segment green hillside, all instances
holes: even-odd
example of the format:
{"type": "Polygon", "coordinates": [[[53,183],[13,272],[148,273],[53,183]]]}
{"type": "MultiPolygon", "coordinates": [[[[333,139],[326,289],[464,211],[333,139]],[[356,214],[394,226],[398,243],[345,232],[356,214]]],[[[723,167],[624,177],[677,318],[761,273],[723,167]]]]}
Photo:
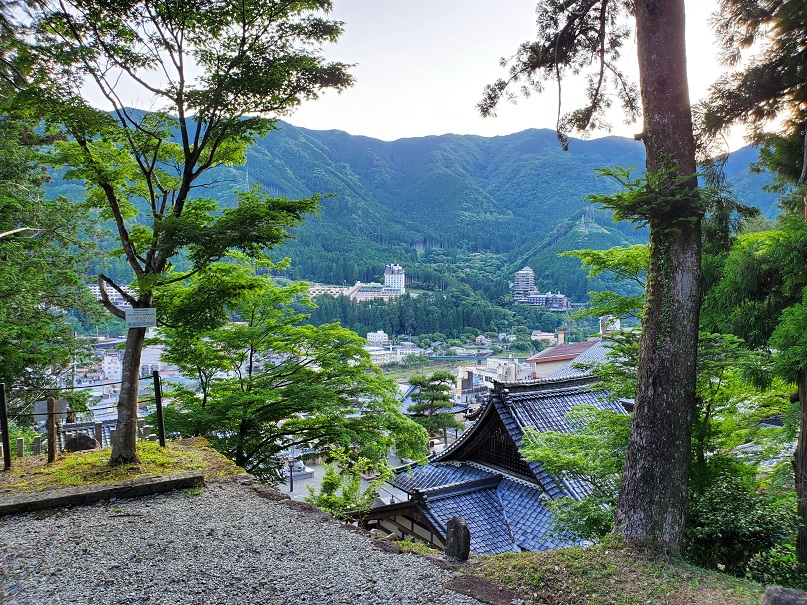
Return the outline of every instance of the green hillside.
{"type": "MultiPolygon", "coordinates": [[[[641,143],[617,137],[571,142],[569,152],[562,151],[552,130],[529,130],[511,135],[490,138],[466,135],[448,135],[406,139],[388,142],[337,131],[314,131],[281,123],[278,130],[257,141],[248,153],[246,166],[220,168],[211,173],[208,187],[199,187],[200,195],[214,195],[226,204],[234,203],[233,191],[256,181],[277,196],[293,198],[332,193],[336,196],[324,200],[321,215],[309,218],[296,231],[297,238],[276,251],[293,259],[287,277],[334,284],[380,280],[384,264],[395,260],[404,266],[412,285],[426,289],[444,289],[463,282],[493,301],[506,292],[511,272],[530,264],[542,289],[563,292],[580,302],[591,287],[575,259],[557,259],[557,253],[574,248],[602,248],[645,241],[647,234],[628,225],[614,225],[606,212],[592,211],[583,196],[614,189],[614,183],[596,178],[595,169],[606,166],[643,166],[644,152],[641,143]],[[441,254],[426,254],[439,249],[441,254]]],[[[745,148],[732,157],[725,169],[740,198],[759,206],[768,217],[775,213],[772,196],[760,190],[768,176],[749,173],[748,164],[756,159],[756,150],[745,148]]],[[[77,184],[55,180],[50,189],[74,198],[81,194],[77,184]]]]}

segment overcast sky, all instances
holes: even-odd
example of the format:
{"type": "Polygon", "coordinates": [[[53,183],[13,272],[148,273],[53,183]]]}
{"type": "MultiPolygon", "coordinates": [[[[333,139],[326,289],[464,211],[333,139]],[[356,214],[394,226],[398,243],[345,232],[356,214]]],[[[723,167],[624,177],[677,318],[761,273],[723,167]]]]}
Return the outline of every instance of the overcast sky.
{"type": "MultiPolygon", "coordinates": [[[[512,56],[519,44],[535,38],[535,0],[334,0],[333,17],[345,22],[345,33],[337,44],[326,48],[328,59],[356,64],[352,71],[356,79],[354,87],[340,94],[329,92],[316,101],[307,103],[286,119],[293,124],[314,129],[336,129],[386,140],[449,133],[493,136],[513,133],[530,128],[555,128],[558,95],[552,83],[542,95],[519,100],[516,106],[503,101],[495,118],[481,118],[475,107],[481,98],[484,86],[507,74],[499,65],[499,58],[512,56]]],[[[707,22],[716,0],[687,0],[687,35],[690,88],[693,102],[702,96],[721,69],[716,59],[717,50],[707,22]]],[[[626,126],[618,113],[612,116],[613,134],[629,137],[642,129],[637,125],[626,126]]],[[[564,111],[574,108],[575,96],[579,100],[580,88],[570,83],[564,86],[564,111]]],[[[626,69],[635,70],[635,44],[632,40],[624,58],[626,69]]]]}

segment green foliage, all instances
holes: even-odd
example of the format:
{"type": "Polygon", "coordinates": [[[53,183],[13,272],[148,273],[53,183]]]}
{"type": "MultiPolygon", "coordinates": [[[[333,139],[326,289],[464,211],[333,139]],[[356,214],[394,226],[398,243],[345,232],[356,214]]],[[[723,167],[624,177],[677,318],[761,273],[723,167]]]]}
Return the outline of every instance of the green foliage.
{"type": "MultiPolygon", "coordinates": [[[[245,261],[216,265],[190,279],[189,292],[204,290],[209,281],[218,282],[224,273],[232,284],[240,281],[245,285],[237,299],[231,299],[226,312],[195,313],[205,319],[194,327],[166,328],[161,337],[166,346],[166,358],[178,363],[183,374],[199,380],[199,390],[178,389],[172,395],[176,402],[166,410],[166,429],[184,435],[205,435],[215,448],[252,473],[269,478],[274,473],[274,455],[288,447],[305,445],[327,456],[333,449],[350,451],[354,465],[362,458],[383,469],[389,449],[406,459],[420,460],[425,456],[426,431],[400,413],[395,384],[372,365],[358,335],[336,324],[300,325],[303,316],[291,304],[303,296],[304,285],[279,286],[268,277],[256,277],[245,261]],[[236,323],[227,323],[227,314],[237,317],[236,323]],[[218,317],[217,322],[209,323],[210,317],[218,317]]],[[[171,315],[182,315],[186,304],[195,309],[199,302],[192,296],[172,298],[171,315]]],[[[221,300],[208,300],[211,307],[221,306],[221,300]]],[[[352,470],[346,460],[341,461],[342,470],[352,470]]]]}
{"type": "Polygon", "coordinates": [[[797,564],[795,547],[792,543],[776,544],[769,550],[755,554],[748,562],[746,566],[746,578],[765,585],[778,585],[807,591],[807,570],[804,566],[797,564]]]}
{"type": "Polygon", "coordinates": [[[9,441],[11,445],[10,451],[12,458],[17,458],[17,439],[23,438],[27,449],[31,446],[35,437],[40,436],[40,433],[21,423],[10,421],[9,424],[9,441]]]}
{"type": "Polygon", "coordinates": [[[753,480],[725,472],[717,476],[705,491],[692,493],[688,514],[686,556],[692,561],[709,568],[718,568],[734,575],[745,576],[747,566],[752,558],[791,538],[795,531],[797,522],[792,501],[778,499],[773,496],[756,491],[757,487],[753,480]]]}
{"type": "Polygon", "coordinates": [[[771,345],[777,349],[776,364],[779,373],[788,380],[795,382],[800,373],[807,371],[807,336],[805,336],[805,326],[807,326],[807,288],[804,289],[801,303],[785,309],[781,316],[780,320],[771,337],[771,345]]]}
{"type": "MultiPolygon", "coordinates": [[[[42,141],[31,122],[3,114],[0,118],[0,357],[0,380],[10,388],[14,386],[27,389],[54,385],[55,381],[86,348],[85,343],[76,338],[68,321],[67,310],[71,310],[75,316],[92,314],[96,305],[82,278],[94,246],[85,239],[91,231],[86,208],[75,206],[65,198],[45,199],[41,186],[47,178],[38,146],[42,141]]],[[[9,408],[27,408],[32,399],[43,395],[12,390],[9,394],[9,408]]]]}
{"type": "Polygon", "coordinates": [[[802,296],[802,290],[807,284],[807,274],[803,260],[807,247],[807,224],[802,220],[788,219],[783,222],[780,229],[743,234],[738,237],[725,261],[720,282],[704,297],[703,328],[716,332],[733,333],[746,341],[751,348],[765,347],[779,320],[779,315],[787,308],[799,302],[802,296]]]}
{"type": "Polygon", "coordinates": [[[587,201],[612,210],[615,221],[630,221],[641,226],[652,224],[673,230],[681,229],[684,224],[692,224],[699,220],[703,210],[701,202],[696,194],[685,185],[693,179],[693,175],[680,175],[673,165],[656,172],[647,172],[637,178],[630,176],[634,168],[606,167],[598,170],[598,176],[614,178],[622,190],[609,195],[597,194],[587,196],[587,201]]]}
{"type": "MultiPolygon", "coordinates": [[[[606,273],[611,274],[614,282],[628,281],[634,283],[640,292],[644,292],[649,253],[647,245],[637,244],[629,247],[614,247],[607,250],[574,250],[562,254],[562,256],[573,256],[580,259],[584,268],[589,270],[587,277],[591,279],[606,273]]],[[[625,295],[610,291],[600,292],[589,292],[590,306],[582,313],[586,315],[622,317],[636,316],[644,304],[643,294],[625,295]]]]}
{"type": "Polygon", "coordinates": [[[486,86],[482,100],[477,106],[483,116],[495,115],[495,109],[502,98],[515,99],[514,94],[508,90],[513,85],[523,82],[521,89],[524,96],[529,96],[530,91],[542,92],[544,81],[557,80],[559,96],[561,89],[561,75],[567,72],[578,73],[590,68],[585,105],[562,116],[558,115],[557,134],[560,141],[567,147],[569,142],[568,133],[573,130],[586,134],[590,131],[609,130],[610,126],[605,119],[606,110],[611,106],[614,96],[620,100],[628,122],[634,122],[640,114],[639,90],[616,67],[616,61],[632,31],[624,21],[624,15],[633,13],[633,5],[627,1],[605,2],[592,2],[575,10],[569,10],[565,4],[551,1],[537,3],[538,40],[521,44],[509,68],[509,77],[486,86]]]}
{"type": "Polygon", "coordinates": [[[747,124],[754,141],[770,144],[770,155],[766,162],[778,175],[791,183],[803,178],[805,108],[802,101],[807,93],[803,69],[807,61],[807,51],[803,43],[807,29],[807,19],[804,3],[799,0],[784,0],[777,2],[749,2],[745,0],[721,0],[719,10],[715,13],[716,31],[723,48],[723,60],[727,67],[736,69],[727,72],[710,88],[710,96],[697,113],[704,137],[715,137],[736,123],[747,124]],[[771,123],[777,123],[778,134],[771,136],[763,130],[771,123]]]}
{"type": "Polygon", "coordinates": [[[559,500],[553,507],[558,533],[584,540],[599,540],[611,531],[630,428],[630,416],[602,410],[590,405],[576,405],[567,416],[572,428],[571,433],[526,431],[522,446],[522,454],[527,461],[539,462],[551,475],[577,480],[588,486],[591,495],[580,503],[566,498],[559,500]]]}
{"type": "Polygon", "coordinates": [[[416,375],[409,379],[410,385],[419,389],[410,396],[414,403],[410,406],[408,412],[413,416],[415,421],[431,433],[441,431],[445,437],[447,428],[462,428],[462,424],[455,419],[454,415],[445,411],[452,407],[450,393],[456,377],[451,373],[444,371],[438,371],[428,376],[416,375]]]}
{"type": "Polygon", "coordinates": [[[360,459],[354,462],[350,460],[345,452],[331,451],[332,462],[326,465],[319,492],[311,486],[307,486],[309,494],[306,501],[330,513],[338,519],[347,520],[352,519],[355,513],[361,514],[371,508],[373,503],[378,496],[379,490],[392,474],[392,470],[388,467],[383,469],[381,473],[376,475],[366,488],[362,489],[362,473],[374,471],[377,466],[375,462],[365,459],[360,459]],[[350,470],[341,470],[341,464],[349,465],[350,470]]]}
{"type": "Polygon", "coordinates": [[[317,307],[311,311],[310,321],[316,325],[337,321],[360,334],[380,329],[392,336],[402,334],[410,335],[442,334],[441,338],[433,338],[442,341],[461,337],[469,328],[486,332],[492,325],[497,332],[511,332],[518,326],[536,329],[554,330],[562,321],[562,315],[537,308],[516,307],[515,313],[491,304],[465,288],[459,288],[444,294],[421,294],[416,296],[408,294],[386,302],[377,300],[355,302],[344,296],[334,297],[323,295],[315,299],[317,307]]]}
{"type": "MultiPolygon", "coordinates": [[[[255,256],[289,238],[288,230],[318,205],[317,195],[297,203],[250,188],[238,196],[239,205],[228,208],[200,195],[212,176],[208,170],[244,163],[249,144],[272,129],[277,117],[327,89],[341,90],[352,83],[345,64],[327,62],[320,51],[322,45],[335,42],[342,30],[341,23],[320,16],[331,9],[329,0],[248,0],[235,6],[219,1],[190,5],[167,0],[145,0],[129,3],[79,0],[43,6],[33,20],[26,56],[30,58],[30,77],[18,98],[28,112],[44,120],[57,139],[52,163],[66,169],[65,178],[83,181],[87,204],[99,211],[100,218],[112,221],[120,249],[111,251],[126,259],[137,292],[127,300],[135,308],[151,307],[155,291],[205,268],[235,249],[255,256]],[[93,108],[84,96],[92,86],[112,108],[112,113],[93,108]],[[151,109],[143,111],[130,107],[120,95],[123,88],[151,109]],[[166,276],[181,265],[180,275],[166,276]]],[[[143,331],[129,329],[120,406],[129,410],[121,419],[111,458],[115,464],[136,459],[134,424],[139,364],[143,331]]],[[[111,276],[99,274],[103,304],[112,315],[124,316],[105,294],[106,286],[123,291],[111,276]]]]}
{"type": "MultiPolygon", "coordinates": [[[[781,455],[788,437],[781,430],[761,428],[762,418],[782,412],[783,401],[777,391],[759,392],[751,379],[756,371],[767,375],[758,387],[770,386],[769,356],[748,351],[736,337],[701,332],[699,341],[696,409],[692,438],[692,458],[690,489],[694,502],[708,503],[720,493],[721,486],[739,489],[735,483],[761,463],[774,460],[781,455]],[[743,461],[731,454],[736,446],[753,441],[759,448],[758,454],[743,461]]],[[[580,539],[599,540],[611,531],[630,426],[630,417],[577,405],[568,417],[574,429],[572,433],[527,433],[522,450],[526,459],[540,462],[550,474],[578,480],[589,486],[592,494],[580,502],[562,498],[553,505],[558,534],[568,533],[580,539]]],[[[770,499],[753,500],[735,516],[731,509],[715,510],[715,517],[705,520],[707,504],[693,511],[703,525],[690,537],[692,557],[709,566],[726,565],[737,553],[724,556],[733,540],[746,540],[741,547],[747,551],[744,560],[791,535],[793,528],[790,520],[765,544],[759,534],[751,535],[755,528],[741,529],[752,513],[770,509],[772,517],[759,518],[773,524],[790,518],[784,513],[787,503],[771,508],[770,499]],[[733,527],[738,534],[721,546],[706,536],[719,522],[723,528],[733,527]],[[710,543],[716,548],[713,553],[706,555],[710,543]]],[[[600,385],[612,400],[634,397],[636,359],[638,352],[638,332],[616,332],[609,335],[607,362],[594,368],[600,385]]],[[[778,493],[793,487],[783,486],[772,476],[766,483],[767,488],[778,493]]],[[[743,490],[761,489],[763,485],[743,480],[743,490]]],[[[744,566],[737,573],[744,574],[744,566]]]]}

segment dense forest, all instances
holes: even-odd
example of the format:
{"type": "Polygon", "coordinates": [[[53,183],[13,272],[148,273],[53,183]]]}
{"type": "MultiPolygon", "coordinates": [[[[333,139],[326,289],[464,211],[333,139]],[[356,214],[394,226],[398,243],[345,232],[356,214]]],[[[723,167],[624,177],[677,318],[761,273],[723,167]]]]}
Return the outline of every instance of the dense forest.
{"type": "Polygon", "coordinates": [[[547,311],[539,307],[519,306],[517,313],[480,299],[471,293],[457,290],[445,293],[427,293],[414,296],[408,294],[388,302],[378,301],[354,302],[345,296],[335,297],[323,295],[316,298],[316,308],[311,311],[310,321],[316,325],[336,321],[362,335],[370,331],[382,330],[391,336],[406,335],[441,334],[449,338],[459,338],[464,335],[476,335],[486,332],[498,333],[519,331],[523,333],[533,329],[552,331],[558,328],[568,318],[566,314],[547,311]]]}

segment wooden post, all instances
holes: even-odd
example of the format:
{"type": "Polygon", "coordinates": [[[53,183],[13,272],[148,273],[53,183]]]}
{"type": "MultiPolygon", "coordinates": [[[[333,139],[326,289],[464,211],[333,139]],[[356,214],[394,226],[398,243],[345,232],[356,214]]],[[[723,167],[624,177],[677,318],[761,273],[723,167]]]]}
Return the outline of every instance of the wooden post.
{"type": "Polygon", "coordinates": [[[157,422],[157,431],[160,447],[166,447],[165,432],[162,403],[162,399],[161,382],[158,370],[154,370],[153,373],[154,388],[156,408],[157,422]]]}
{"type": "Polygon", "coordinates": [[[0,383],[0,431],[2,438],[2,448],[4,464],[4,470],[7,470],[11,468],[11,456],[10,435],[8,425],[8,416],[7,411],[5,385],[4,383],[0,383]]]}
{"type": "Polygon", "coordinates": [[[56,421],[56,399],[50,396],[47,400],[47,418],[48,452],[48,463],[54,463],[57,446],[56,421]]]}

